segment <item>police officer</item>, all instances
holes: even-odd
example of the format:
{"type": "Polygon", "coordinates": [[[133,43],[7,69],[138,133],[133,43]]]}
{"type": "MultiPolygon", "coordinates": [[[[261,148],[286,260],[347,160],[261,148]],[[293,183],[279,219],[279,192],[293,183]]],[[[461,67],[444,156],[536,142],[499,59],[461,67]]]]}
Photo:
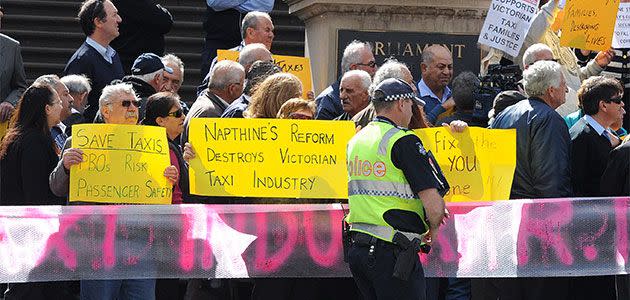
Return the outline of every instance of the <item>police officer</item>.
{"type": "Polygon", "coordinates": [[[412,116],[412,106],[421,103],[409,85],[398,79],[390,78],[382,82],[376,87],[372,101],[377,114],[376,118],[349,141],[347,152],[349,179],[349,214],[346,219],[350,226],[350,244],[348,260],[355,282],[365,299],[426,299],[426,288],[423,269],[417,254],[432,239],[436,238],[437,230],[445,215],[445,205],[442,196],[448,188],[446,182],[430,152],[425,150],[419,138],[407,127],[412,116]]]}

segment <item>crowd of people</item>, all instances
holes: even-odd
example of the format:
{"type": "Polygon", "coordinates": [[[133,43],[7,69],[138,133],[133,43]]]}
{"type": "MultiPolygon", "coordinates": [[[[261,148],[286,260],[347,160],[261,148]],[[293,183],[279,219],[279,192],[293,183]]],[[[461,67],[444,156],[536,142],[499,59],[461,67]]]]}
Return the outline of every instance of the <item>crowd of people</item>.
{"type": "MultiPolygon", "coordinates": [[[[164,54],[164,37],[174,22],[167,9],[150,1],[85,0],[78,11],[79,23],[86,37],[59,75],[44,75],[27,85],[18,42],[2,34],[2,72],[13,75],[0,77],[0,122],[10,121],[9,128],[0,145],[0,205],[67,205],[70,168],[84,161],[82,150],[71,147],[73,125],[82,123],[135,124],[165,127],[171,164],[163,174],[173,184],[172,203],[217,203],[223,200],[190,194],[187,162],[197,154],[188,141],[191,118],[251,118],[354,121],[358,133],[350,142],[347,156],[386,162],[389,173],[382,178],[366,178],[350,173],[350,266],[359,291],[365,299],[472,299],[470,278],[424,279],[420,261],[411,262],[412,270],[400,270],[396,257],[431,242],[447,214],[444,208],[445,181],[419,139],[409,129],[443,126],[459,133],[469,126],[516,129],[516,166],[510,199],[533,198],[630,196],[630,143],[626,139],[628,124],[624,120],[630,85],[629,49],[615,49],[593,53],[546,43],[526,44],[514,62],[522,62],[523,78],[517,90],[504,91],[496,96],[489,115],[478,115],[479,77],[469,70],[453,77],[453,56],[442,44],[425,47],[420,58],[421,78],[417,83],[407,65],[391,57],[378,66],[370,43],[355,40],[344,47],[339,78],[316,97],[301,98],[305,91],[299,79],[274,64],[271,52],[275,29],[269,12],[274,1],[251,1],[257,4],[218,8],[220,1],[208,1],[203,67],[205,78],[198,89],[198,98],[191,104],[181,100],[178,94],[184,80],[184,64],[175,54],[164,54]],[[216,59],[216,50],[229,48],[239,52],[238,62],[216,59]],[[395,183],[394,196],[383,200],[380,182],[395,183]],[[561,52],[574,58],[570,65],[581,63],[584,67],[568,68],[565,54],[560,61],[556,55],[561,52]],[[382,236],[382,227],[405,236],[382,236]],[[365,261],[375,259],[377,268],[365,268],[365,261]],[[151,21],[151,34],[141,25],[151,21]],[[409,206],[407,199],[419,200],[409,206]]],[[[79,295],[81,299],[178,299],[179,280],[132,279],[126,280],[82,280],[79,285],[67,282],[9,283],[4,299],[70,299],[79,295]]],[[[487,282],[488,299],[616,299],[615,289],[626,279],[609,276],[578,278],[498,279],[487,282]]],[[[306,292],[293,288],[295,280],[257,280],[252,295],[252,299],[302,299],[306,292]]],[[[187,283],[185,299],[229,299],[230,281],[194,279],[187,283]]],[[[538,14],[548,23],[549,9],[556,9],[557,1],[549,1],[538,14]]],[[[355,290],[353,283],[337,279],[339,288],[355,290]]],[[[534,28],[530,35],[542,35],[547,29],[534,28]]],[[[319,292],[305,289],[313,298],[319,292]]]]}

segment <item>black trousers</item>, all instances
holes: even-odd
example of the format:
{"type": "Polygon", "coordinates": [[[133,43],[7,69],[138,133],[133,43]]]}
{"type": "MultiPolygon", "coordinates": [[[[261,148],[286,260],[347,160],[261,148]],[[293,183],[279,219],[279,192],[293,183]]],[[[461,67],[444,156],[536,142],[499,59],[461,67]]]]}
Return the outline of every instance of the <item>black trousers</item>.
{"type": "Polygon", "coordinates": [[[406,299],[421,300],[426,300],[426,286],[423,269],[419,259],[415,261],[415,265],[409,278],[406,282],[392,276],[398,253],[400,252],[400,248],[393,244],[379,240],[372,246],[353,243],[349,251],[348,258],[351,272],[364,300],[380,299],[391,299],[402,300],[406,299]]]}

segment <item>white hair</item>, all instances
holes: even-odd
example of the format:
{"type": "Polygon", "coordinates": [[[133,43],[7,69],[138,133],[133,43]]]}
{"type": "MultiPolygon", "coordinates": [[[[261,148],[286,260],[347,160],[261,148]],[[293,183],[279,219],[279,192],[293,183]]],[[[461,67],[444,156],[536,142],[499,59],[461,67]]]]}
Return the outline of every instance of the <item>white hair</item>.
{"type": "Polygon", "coordinates": [[[356,76],[360,79],[362,88],[367,91],[367,90],[371,84],[371,79],[370,75],[366,71],[360,70],[351,70],[343,74],[341,81],[348,78],[356,76]]]}
{"type": "Polygon", "coordinates": [[[361,63],[361,54],[364,49],[371,52],[372,48],[370,44],[366,42],[362,42],[357,40],[353,40],[350,44],[348,44],[344,50],[343,55],[341,62],[341,70],[342,74],[350,70],[350,65],[361,63]]]}
{"type": "Polygon", "coordinates": [[[536,62],[540,53],[548,51],[548,52],[552,53],[552,51],[550,47],[546,45],[541,43],[537,43],[527,48],[523,56],[523,69],[524,69],[536,62]]]}
{"type": "Polygon", "coordinates": [[[182,80],[183,82],[184,72],[184,64],[182,60],[177,56],[173,54],[167,54],[161,58],[163,64],[166,65],[170,63],[178,67],[182,75],[182,80]]]}
{"type": "Polygon", "coordinates": [[[271,54],[269,50],[265,46],[264,44],[260,43],[247,44],[241,51],[240,50],[238,61],[242,66],[250,66],[256,61],[261,59],[261,57],[266,56],[265,58],[271,58],[271,54]]]}
{"type": "Polygon", "coordinates": [[[71,94],[80,94],[87,93],[89,94],[91,90],[91,86],[90,79],[84,75],[72,74],[71,75],[67,75],[61,78],[61,82],[65,84],[71,94]]]}
{"type": "Polygon", "coordinates": [[[132,95],[137,99],[135,92],[132,85],[128,83],[118,83],[104,87],[101,94],[99,98],[99,109],[103,107],[111,102],[113,97],[123,94],[128,94],[132,95]]]}
{"type": "Polygon", "coordinates": [[[146,83],[150,83],[154,79],[157,74],[162,75],[162,73],[164,70],[164,68],[160,69],[151,73],[140,75],[134,75],[134,77],[136,77],[146,82],[146,83]]]}
{"type": "Polygon", "coordinates": [[[538,61],[528,67],[523,73],[523,82],[526,93],[530,96],[535,97],[539,97],[544,95],[549,87],[554,87],[556,88],[560,86],[562,76],[561,65],[552,61],[538,61]]]}
{"type": "Polygon", "coordinates": [[[373,92],[380,83],[386,79],[393,78],[399,79],[405,81],[405,75],[409,70],[405,64],[393,58],[388,58],[379,68],[376,72],[373,79],[368,91],[369,95],[373,97],[373,92]]]}
{"type": "Polygon", "coordinates": [[[222,60],[224,61],[219,61],[211,71],[209,76],[208,87],[210,89],[224,90],[228,85],[234,83],[239,82],[243,78],[245,74],[244,67],[238,63],[233,61],[227,60],[222,60]]]}

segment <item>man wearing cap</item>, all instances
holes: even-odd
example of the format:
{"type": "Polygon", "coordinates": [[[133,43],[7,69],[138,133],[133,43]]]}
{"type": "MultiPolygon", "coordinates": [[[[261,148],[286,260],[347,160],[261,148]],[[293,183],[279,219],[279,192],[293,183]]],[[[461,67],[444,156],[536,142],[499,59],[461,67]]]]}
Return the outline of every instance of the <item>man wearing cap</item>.
{"type": "Polygon", "coordinates": [[[165,65],[164,64],[158,55],[151,53],[142,53],[134,62],[131,69],[132,75],[126,76],[122,79],[122,82],[130,83],[139,97],[141,102],[140,111],[140,119],[144,119],[145,106],[148,97],[162,90],[165,80],[163,76],[163,71],[169,74],[173,74],[173,69],[165,65]]]}
{"type": "Polygon", "coordinates": [[[445,216],[445,205],[442,195],[448,190],[448,186],[430,152],[426,151],[418,137],[407,128],[412,116],[412,108],[419,100],[409,84],[398,79],[391,78],[383,81],[375,88],[372,100],[377,117],[350,140],[347,147],[349,182],[348,190],[350,212],[346,219],[350,226],[349,236],[351,243],[348,253],[348,262],[357,285],[365,299],[426,299],[426,287],[423,269],[417,254],[427,244],[436,238],[439,226],[445,216]]]}

